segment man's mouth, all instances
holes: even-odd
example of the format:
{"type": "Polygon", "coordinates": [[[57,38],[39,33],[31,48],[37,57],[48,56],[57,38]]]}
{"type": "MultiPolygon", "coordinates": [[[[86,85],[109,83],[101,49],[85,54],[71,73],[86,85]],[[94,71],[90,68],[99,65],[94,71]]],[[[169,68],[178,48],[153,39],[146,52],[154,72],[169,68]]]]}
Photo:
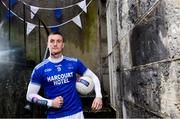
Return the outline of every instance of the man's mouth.
{"type": "Polygon", "coordinates": [[[57,55],[61,53],[60,51],[58,52],[52,52],[51,55],[57,55]]]}

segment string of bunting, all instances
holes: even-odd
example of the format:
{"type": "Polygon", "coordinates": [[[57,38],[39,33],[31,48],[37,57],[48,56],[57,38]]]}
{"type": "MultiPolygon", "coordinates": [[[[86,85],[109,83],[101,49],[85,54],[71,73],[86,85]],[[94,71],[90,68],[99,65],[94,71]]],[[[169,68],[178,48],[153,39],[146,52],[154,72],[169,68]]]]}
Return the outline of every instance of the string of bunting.
{"type": "Polygon", "coordinates": [[[31,19],[33,19],[34,15],[35,14],[36,14],[39,9],[46,10],[53,10],[57,11],[58,9],[58,11],[69,8],[76,6],[79,6],[83,11],[87,13],[86,0],[84,0],[80,2],[74,4],[64,7],[60,7],[56,8],[58,7],[54,8],[51,8],[39,7],[31,5],[30,5],[22,0],[18,0],[20,1],[25,5],[30,7],[31,11],[33,11],[34,14],[31,13],[31,19]]]}
{"type": "Polygon", "coordinates": [[[64,7],[53,8],[45,7],[39,7],[32,5],[29,4],[22,0],[18,0],[20,1],[27,6],[36,8],[44,10],[52,10],[61,9],[65,9],[73,7],[79,5],[77,6],[81,6],[82,3],[83,5],[85,1],[84,0],[80,2],[74,4],[64,7]]]}
{"type": "MultiPolygon", "coordinates": [[[[89,2],[89,4],[88,2],[86,6],[86,0],[84,0],[80,2],[73,5],[71,5],[66,7],[60,8],[51,8],[48,10],[56,10],[65,9],[69,7],[71,7],[77,5],[83,10],[78,14],[78,15],[71,19],[70,19],[63,23],[56,25],[50,25],[46,27],[48,28],[57,28],[66,24],[72,21],[79,27],[82,28],[81,20],[80,16],[83,12],[87,13],[87,8],[90,4],[93,1],[91,0],[89,2]]],[[[27,21],[25,21],[27,25],[26,34],[29,35],[32,30],[36,27],[38,27],[38,25],[33,23],[31,23],[27,21]]],[[[8,11],[8,15],[12,15],[8,17],[12,17],[13,15],[17,17],[19,19],[23,21],[25,20],[19,16],[10,9],[9,9],[5,3],[1,0],[2,4],[5,6],[8,11]]],[[[34,6],[30,6],[30,8],[32,13],[31,14],[35,15],[39,9],[39,8],[34,6]]],[[[40,25],[40,27],[45,27],[42,25],[40,25]]],[[[32,19],[35,16],[31,16],[32,19]]],[[[24,2],[22,3],[26,5],[24,2]]],[[[49,9],[48,8],[44,8],[45,9],[49,9]]],[[[19,1],[23,2],[20,0],[19,0],[19,1]]],[[[60,10],[59,14],[61,12],[60,10]]],[[[42,10],[43,8],[41,7],[42,10]]]]}

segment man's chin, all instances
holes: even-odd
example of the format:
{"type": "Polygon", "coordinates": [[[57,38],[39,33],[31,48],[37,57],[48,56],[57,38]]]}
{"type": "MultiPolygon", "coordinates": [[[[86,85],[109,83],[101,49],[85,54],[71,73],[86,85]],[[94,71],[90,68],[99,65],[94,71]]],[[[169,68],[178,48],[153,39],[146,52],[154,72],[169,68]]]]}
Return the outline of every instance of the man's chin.
{"type": "Polygon", "coordinates": [[[52,52],[51,55],[56,56],[54,55],[58,55],[62,52],[52,52]]]}

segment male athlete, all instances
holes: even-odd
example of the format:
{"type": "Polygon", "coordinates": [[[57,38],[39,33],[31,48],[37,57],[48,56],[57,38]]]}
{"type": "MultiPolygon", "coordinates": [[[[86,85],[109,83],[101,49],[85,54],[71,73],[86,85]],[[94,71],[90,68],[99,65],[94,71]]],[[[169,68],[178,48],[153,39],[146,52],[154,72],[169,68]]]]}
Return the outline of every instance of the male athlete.
{"type": "Polygon", "coordinates": [[[77,91],[75,85],[77,78],[76,79],[76,74],[88,76],[92,78],[95,85],[95,90],[96,96],[91,106],[92,110],[96,112],[102,108],[102,97],[100,83],[98,77],[79,60],[74,58],[67,57],[62,55],[62,51],[64,47],[64,41],[63,36],[58,32],[54,32],[56,33],[51,33],[48,37],[48,49],[49,47],[50,54],[49,58],[45,60],[36,66],[33,71],[31,76],[31,80],[28,86],[27,94],[26,97],[28,101],[41,105],[49,106],[48,107],[48,112],[47,117],[49,118],[74,119],[84,119],[84,116],[82,110],[82,105],[77,91]],[[44,91],[44,97],[40,96],[38,93],[41,87],[43,87],[44,91]]]}

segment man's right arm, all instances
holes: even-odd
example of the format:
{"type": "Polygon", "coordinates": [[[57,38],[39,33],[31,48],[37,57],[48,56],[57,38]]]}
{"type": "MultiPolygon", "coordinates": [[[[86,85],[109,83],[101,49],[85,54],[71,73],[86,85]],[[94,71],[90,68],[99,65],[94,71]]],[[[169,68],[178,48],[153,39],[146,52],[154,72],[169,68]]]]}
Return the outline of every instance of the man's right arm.
{"type": "Polygon", "coordinates": [[[27,94],[26,95],[26,99],[30,102],[45,106],[56,108],[61,108],[61,107],[63,104],[63,97],[59,96],[57,97],[53,100],[47,99],[39,95],[38,96],[39,89],[40,91],[41,86],[30,82],[28,86],[27,94]]]}
{"type": "Polygon", "coordinates": [[[50,107],[52,106],[52,102],[53,100],[48,99],[41,97],[43,96],[38,95],[39,89],[40,91],[41,86],[30,82],[28,86],[27,95],[26,93],[26,98],[29,102],[36,103],[40,105],[42,105],[50,107]]]}

